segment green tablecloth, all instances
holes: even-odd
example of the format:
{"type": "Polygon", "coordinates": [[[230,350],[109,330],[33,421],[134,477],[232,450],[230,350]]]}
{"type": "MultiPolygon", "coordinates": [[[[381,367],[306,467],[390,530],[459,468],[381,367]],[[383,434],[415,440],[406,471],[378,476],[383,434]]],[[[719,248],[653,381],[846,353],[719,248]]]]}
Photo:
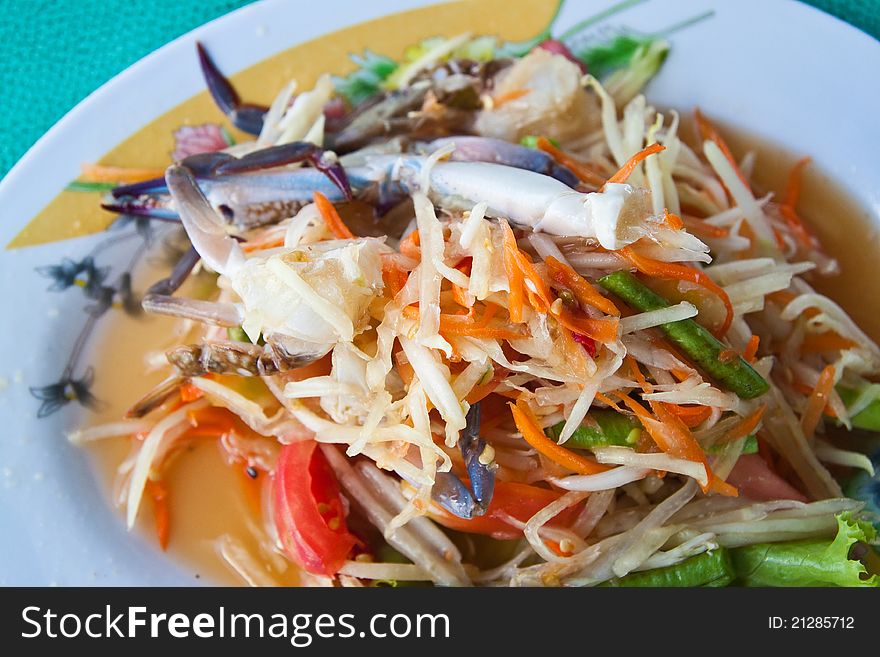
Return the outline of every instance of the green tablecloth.
{"type": "MultiPolygon", "coordinates": [[[[252,1],[248,0],[53,0],[3,0],[0,19],[0,175],[4,174],[45,131],[86,95],[129,65],[158,47],[195,27],[252,1]]],[[[809,0],[811,4],[843,19],[880,39],[880,0],[809,0]]]]}

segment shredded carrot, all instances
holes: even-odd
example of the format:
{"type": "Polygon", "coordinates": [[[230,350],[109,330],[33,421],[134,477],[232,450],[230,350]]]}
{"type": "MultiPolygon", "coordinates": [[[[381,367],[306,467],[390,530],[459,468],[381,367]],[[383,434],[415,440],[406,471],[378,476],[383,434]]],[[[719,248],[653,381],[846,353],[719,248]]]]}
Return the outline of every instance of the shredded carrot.
{"type": "Polygon", "coordinates": [[[726,292],[704,272],[695,268],[673,263],[668,263],[646,257],[640,254],[629,245],[618,251],[637,269],[645,275],[689,281],[701,286],[718,296],[726,308],[726,319],[716,332],[717,336],[723,336],[727,331],[733,319],[733,306],[726,292]]]}
{"type": "Polygon", "coordinates": [[[750,338],[743,352],[743,357],[747,362],[751,363],[755,362],[760,341],[760,339],[758,335],[753,334],[750,338]]]}
{"type": "MultiPolygon", "coordinates": [[[[468,303],[467,290],[453,283],[452,287],[453,297],[458,304],[465,308],[469,307],[468,303]]],[[[467,276],[470,276],[472,265],[472,257],[466,257],[454,267],[467,276]]]]}
{"type": "Polygon", "coordinates": [[[553,301],[553,297],[547,284],[538,272],[530,258],[516,246],[516,263],[522,273],[525,292],[531,306],[540,312],[546,313],[553,301]]]}
{"type": "Polygon", "coordinates": [[[589,282],[577,273],[573,268],[551,256],[545,260],[551,279],[570,290],[580,304],[594,307],[608,315],[620,316],[620,311],[612,301],[604,296],[589,282]]]}
{"type": "Polygon", "coordinates": [[[700,110],[696,108],[695,113],[695,118],[700,134],[704,141],[712,141],[716,144],[730,164],[741,181],[748,189],[751,189],[750,183],[743,173],[740,169],[728,146],[716,129],[700,110]]]}
{"type": "Polygon", "coordinates": [[[651,402],[650,404],[655,417],[639,403],[628,395],[623,394],[619,397],[636,415],[657,446],[663,451],[675,457],[699,463],[704,466],[708,479],[708,485],[703,487],[704,492],[711,490],[715,477],[710,468],[701,447],[682,420],[670,412],[661,403],[651,402]],[[653,424],[658,421],[666,426],[667,432],[659,432],[653,424]]]}
{"type": "Polygon", "coordinates": [[[710,406],[692,405],[680,405],[668,403],[663,403],[664,407],[670,412],[680,418],[685,425],[690,429],[694,428],[706,420],[711,414],[712,410],[710,406]]]}
{"type": "Polygon", "coordinates": [[[391,298],[395,297],[405,285],[408,279],[408,273],[394,262],[390,260],[383,259],[382,266],[382,274],[384,286],[391,298]]]}
{"type": "Polygon", "coordinates": [[[495,109],[505,104],[518,99],[531,93],[531,89],[515,89],[496,96],[492,97],[492,104],[495,109]]]}
{"type": "Polygon", "coordinates": [[[522,322],[523,317],[524,277],[519,264],[520,259],[519,252],[512,230],[507,222],[501,222],[504,250],[504,265],[508,280],[509,291],[508,296],[508,307],[511,321],[515,323],[522,322]]]}
{"type": "Polygon", "coordinates": [[[542,430],[533,412],[521,397],[514,403],[509,403],[513,418],[517,428],[527,443],[545,457],[563,467],[576,473],[585,475],[594,474],[608,470],[608,467],[578,455],[549,439],[542,430]]]}
{"type": "MultiPolygon", "coordinates": [[[[687,371],[674,368],[671,371],[672,375],[680,382],[683,382],[689,379],[691,377],[687,371]]],[[[667,351],[674,351],[671,349],[667,348],[667,351]]]]}
{"type": "Polygon", "coordinates": [[[417,228],[399,242],[399,251],[404,255],[415,260],[420,260],[421,255],[420,246],[420,236],[417,228]]]}
{"type": "Polygon", "coordinates": [[[833,389],[835,377],[835,369],[833,365],[828,365],[823,369],[815,386],[809,398],[803,414],[801,417],[801,426],[805,436],[809,439],[813,436],[829,397],[833,389]]]}
{"type": "MultiPolygon", "coordinates": [[[[452,315],[441,312],[439,329],[441,334],[466,336],[478,338],[505,340],[516,340],[528,337],[528,332],[523,330],[516,330],[495,326],[489,326],[488,323],[497,310],[497,306],[487,305],[486,312],[479,322],[475,322],[469,315],[452,315]]],[[[419,309],[415,306],[406,306],[401,313],[406,317],[415,320],[419,320],[419,309]]]]}
{"type": "Polygon", "coordinates": [[[95,164],[83,163],[81,167],[80,181],[98,183],[134,183],[164,177],[165,173],[163,169],[118,167],[95,164]]]}
{"type": "Polygon", "coordinates": [[[624,358],[634,379],[639,385],[643,392],[648,393],[653,392],[653,387],[646,379],[639,366],[638,363],[632,356],[628,355],[624,358]]]}
{"type": "Polygon", "coordinates": [[[267,240],[255,240],[242,243],[241,248],[245,253],[249,253],[257,251],[280,247],[284,245],[284,236],[280,235],[267,240]]]}
{"type": "Polygon", "coordinates": [[[728,497],[739,497],[739,492],[737,488],[718,477],[713,476],[708,487],[709,491],[728,497]]]}
{"type": "Polygon", "coordinates": [[[746,437],[755,432],[766,410],[767,405],[762,405],[744,418],[727,432],[720,442],[731,442],[746,437]]]}
{"type": "Polygon", "coordinates": [[[811,163],[811,158],[808,156],[802,158],[796,162],[789,174],[785,192],[781,204],[794,208],[797,204],[800,196],[802,180],[802,173],[807,164],[811,163]]]}
{"type": "Polygon", "coordinates": [[[146,485],[146,489],[152,501],[154,512],[155,528],[159,544],[162,550],[167,549],[170,533],[170,513],[168,501],[168,493],[167,489],[163,483],[157,480],[148,479],[146,485]]]}
{"type": "Polygon", "coordinates": [[[622,183],[626,181],[638,165],[649,156],[663,151],[666,147],[658,143],[654,143],[643,149],[634,155],[615,173],[609,178],[606,183],[622,183]]]}
{"type": "Polygon", "coordinates": [[[332,203],[320,191],[315,191],[313,195],[314,201],[322,217],[333,234],[340,239],[354,239],[355,235],[350,230],[344,223],[332,203]]]}
{"type": "Polygon", "coordinates": [[[539,137],[536,142],[537,148],[547,153],[552,157],[560,164],[571,170],[581,181],[598,188],[604,185],[605,181],[602,176],[590,169],[586,164],[571,156],[555,146],[546,137],[539,137]]]}
{"type": "Polygon", "coordinates": [[[797,241],[806,248],[811,248],[816,244],[816,240],[804,224],[796,209],[800,195],[803,169],[812,160],[808,157],[804,157],[793,166],[788,179],[783,199],[779,206],[779,212],[797,241]]]}
{"type": "Polygon", "coordinates": [[[749,241],[749,248],[737,252],[736,258],[741,260],[754,257],[757,246],[757,237],[751,225],[748,221],[742,221],[739,226],[739,230],[738,235],[745,238],[749,241]]]}
{"type": "Polygon", "coordinates": [[[563,306],[558,312],[554,312],[553,315],[561,325],[573,332],[586,336],[598,342],[607,344],[616,341],[618,335],[619,323],[618,318],[596,319],[576,315],[563,306]]]}
{"type": "MultiPolygon", "coordinates": [[[[595,399],[605,404],[614,410],[619,413],[623,413],[623,409],[620,408],[609,396],[604,394],[598,391],[595,395],[595,399]]],[[[624,393],[617,391],[618,396],[622,396],[624,393]]]]}
{"type": "Polygon", "coordinates": [[[670,228],[674,230],[680,230],[684,228],[684,223],[681,217],[677,214],[671,213],[667,210],[664,210],[664,223],[670,228]]]}
{"type": "Polygon", "coordinates": [[[858,346],[855,341],[845,338],[833,331],[827,331],[819,334],[810,333],[806,334],[801,345],[801,352],[807,354],[843,350],[858,346]]]}
{"type": "Polygon", "coordinates": [[[199,388],[190,382],[187,382],[180,387],[180,397],[182,402],[189,403],[198,400],[204,396],[204,392],[199,388]]]}

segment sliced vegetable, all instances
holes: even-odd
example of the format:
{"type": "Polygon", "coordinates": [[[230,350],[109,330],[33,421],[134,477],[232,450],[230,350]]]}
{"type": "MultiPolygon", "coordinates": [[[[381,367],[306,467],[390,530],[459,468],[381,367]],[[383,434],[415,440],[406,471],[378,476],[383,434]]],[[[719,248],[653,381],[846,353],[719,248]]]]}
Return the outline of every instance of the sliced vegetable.
{"type": "Polygon", "coordinates": [[[876,531],[870,523],[854,518],[849,512],[837,515],[838,533],[832,541],[816,539],[779,543],[750,545],[734,549],[731,554],[738,581],[746,586],[769,587],[797,586],[816,587],[840,586],[845,587],[880,587],[880,575],[867,576],[865,565],[850,555],[851,549],[856,542],[869,542],[875,539],[876,531]]]}
{"type": "Polygon", "coordinates": [[[579,474],[594,474],[605,471],[609,468],[581,456],[559,445],[546,437],[533,413],[524,400],[520,399],[515,403],[509,403],[517,429],[522,435],[525,441],[545,457],[561,466],[579,474]]]}
{"type": "Polygon", "coordinates": [[[689,558],[677,564],[660,568],[630,573],[622,577],[610,580],[600,585],[606,587],[724,587],[732,583],[735,577],[735,572],[729,551],[722,547],[689,558]]]}
{"type": "MultiPolygon", "coordinates": [[[[727,478],[727,482],[736,487],[742,496],[749,499],[760,501],[766,501],[784,499],[790,499],[804,502],[808,501],[806,497],[778,474],[757,454],[743,454],[736,463],[727,478]]],[[[755,442],[757,450],[757,439],[755,442]]]]}
{"type": "Polygon", "coordinates": [[[648,276],[691,282],[704,288],[718,297],[724,305],[726,310],[726,316],[724,321],[715,334],[722,338],[726,333],[733,319],[733,306],[727,293],[704,272],[698,269],[674,263],[669,263],[649,258],[639,253],[629,245],[620,250],[620,254],[630,261],[637,270],[648,276]]]}
{"type": "MultiPolygon", "coordinates": [[[[571,448],[590,449],[596,447],[605,447],[610,445],[623,446],[631,446],[636,443],[641,431],[641,426],[639,422],[630,416],[608,409],[594,409],[589,412],[581,426],[576,429],[570,438],[566,441],[565,446],[571,448]]],[[[561,422],[545,429],[545,433],[557,443],[566,422],[561,422]]]]}
{"type": "Polygon", "coordinates": [[[329,576],[334,575],[344,563],[356,540],[348,531],[345,519],[345,512],[338,484],[330,467],[315,441],[307,440],[286,445],[281,449],[274,474],[273,491],[275,525],[282,544],[289,557],[308,572],[329,576]]]}
{"type": "MultiPolygon", "coordinates": [[[[706,329],[692,319],[685,319],[661,325],[662,330],[677,347],[698,366],[721,385],[735,393],[743,399],[752,399],[765,394],[769,389],[769,383],[742,358],[738,356],[727,361],[718,357],[729,348],[716,338],[706,329]]],[[[619,271],[605,276],[598,281],[600,285],[617,296],[636,310],[644,312],[670,306],[664,298],[656,294],[627,271],[619,271]]]]}

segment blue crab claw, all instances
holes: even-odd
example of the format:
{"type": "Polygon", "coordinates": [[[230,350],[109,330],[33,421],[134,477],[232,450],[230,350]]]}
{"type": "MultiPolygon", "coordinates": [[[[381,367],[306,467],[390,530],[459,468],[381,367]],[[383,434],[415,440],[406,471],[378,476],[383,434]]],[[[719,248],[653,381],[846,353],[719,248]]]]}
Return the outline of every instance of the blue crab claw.
{"type": "MultiPolygon", "coordinates": [[[[213,176],[216,170],[224,164],[231,161],[237,161],[233,155],[223,152],[208,152],[189,156],[179,163],[187,167],[195,177],[201,179],[213,176]]],[[[130,197],[136,197],[147,194],[167,193],[167,185],[164,176],[147,180],[115,187],[110,192],[114,198],[130,197]]]]}
{"type": "Polygon", "coordinates": [[[237,128],[252,135],[259,135],[262,129],[264,118],[268,108],[252,104],[242,103],[240,98],[228,79],[220,72],[201,43],[196,43],[200,65],[210,93],[215,102],[237,128]]]}
{"type": "Polygon", "coordinates": [[[456,475],[448,472],[436,473],[434,485],[432,489],[432,499],[444,509],[460,518],[469,519],[477,515],[478,507],[470,490],[456,475]]]}
{"type": "Polygon", "coordinates": [[[353,198],[350,184],[344,168],[335,158],[328,157],[327,153],[321,148],[309,142],[293,142],[286,144],[266,148],[245,155],[238,159],[234,158],[220,164],[212,171],[217,175],[236,174],[277,167],[300,162],[306,161],[325,175],[340,189],[347,201],[353,198]]]}
{"type": "Polygon", "coordinates": [[[100,205],[102,209],[118,214],[139,217],[145,217],[168,222],[179,222],[179,216],[175,211],[165,205],[165,199],[146,194],[144,195],[116,198],[109,198],[100,205]]]}
{"type": "Polygon", "coordinates": [[[470,482],[470,489],[456,474],[445,472],[436,474],[431,496],[441,507],[461,518],[468,519],[485,514],[493,496],[497,466],[494,462],[484,463],[480,459],[488,445],[479,437],[480,417],[480,403],[472,405],[466,417],[466,426],[459,439],[459,443],[470,482]]]}
{"type": "Polygon", "coordinates": [[[570,169],[559,164],[548,154],[543,151],[498,139],[472,136],[455,136],[441,138],[420,146],[419,150],[429,153],[449,144],[454,144],[455,149],[449,158],[454,161],[469,161],[494,163],[531,171],[552,177],[573,188],[577,187],[580,181],[570,169]]]}
{"type": "Polygon", "coordinates": [[[467,424],[459,440],[460,447],[467,471],[474,499],[483,513],[487,509],[493,496],[497,466],[491,459],[486,463],[481,460],[486,450],[487,444],[479,437],[480,417],[480,403],[472,405],[466,417],[467,424]]]}

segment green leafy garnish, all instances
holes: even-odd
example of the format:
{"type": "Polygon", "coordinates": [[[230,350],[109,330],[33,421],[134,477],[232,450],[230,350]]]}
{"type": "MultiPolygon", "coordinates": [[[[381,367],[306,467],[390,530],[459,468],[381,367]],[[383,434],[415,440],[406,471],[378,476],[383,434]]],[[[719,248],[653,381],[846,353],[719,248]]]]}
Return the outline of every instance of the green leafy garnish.
{"type": "Polygon", "coordinates": [[[365,50],[362,56],[352,55],[351,58],[358,67],[355,71],[344,77],[335,77],[334,82],[337,92],[347,100],[351,105],[356,106],[381,91],[385,81],[398,67],[398,63],[386,56],[365,50]]]}
{"type": "Polygon", "coordinates": [[[741,547],[731,551],[738,582],[746,586],[767,587],[792,586],[817,587],[880,587],[880,575],[867,576],[867,570],[861,561],[850,558],[850,550],[856,542],[873,542],[876,537],[876,531],[870,523],[856,518],[848,512],[837,515],[838,533],[833,540],[812,539],[781,543],[769,543],[741,547]]]}

